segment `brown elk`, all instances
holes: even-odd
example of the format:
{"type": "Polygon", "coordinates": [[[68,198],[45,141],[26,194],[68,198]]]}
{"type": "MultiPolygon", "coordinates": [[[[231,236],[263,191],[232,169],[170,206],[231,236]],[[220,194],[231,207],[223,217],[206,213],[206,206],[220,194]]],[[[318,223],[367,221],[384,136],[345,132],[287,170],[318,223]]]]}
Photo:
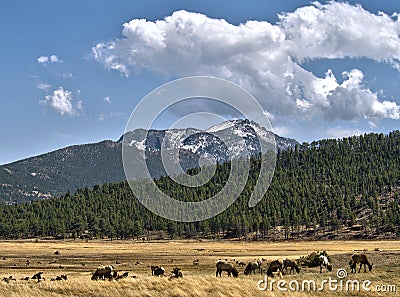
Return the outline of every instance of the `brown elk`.
{"type": "Polygon", "coordinates": [[[269,266],[267,272],[266,271],[267,276],[269,276],[273,277],[274,273],[277,273],[282,279],[283,271],[283,264],[284,264],[282,259],[278,259],[273,261],[272,261],[269,266]]]}
{"type": "Polygon", "coordinates": [[[253,272],[255,275],[257,268],[259,271],[260,267],[258,262],[249,262],[244,271],[245,276],[246,275],[250,275],[253,272]]]}
{"type": "Polygon", "coordinates": [[[367,255],[363,254],[353,254],[351,260],[351,264],[349,263],[352,270],[356,271],[356,264],[360,263],[359,272],[358,270],[359,274],[362,266],[363,264],[364,266],[364,272],[366,272],[366,266],[368,266],[370,272],[372,269],[373,265],[374,264],[369,262],[367,255]]]}
{"type": "Polygon", "coordinates": [[[297,264],[296,261],[285,258],[284,260],[283,258],[283,270],[287,271],[288,268],[290,268],[290,272],[291,274],[294,269],[298,274],[300,271],[300,269],[297,264]]]}
{"type": "Polygon", "coordinates": [[[216,264],[216,276],[218,276],[218,274],[221,278],[222,271],[226,271],[228,274],[229,277],[231,274],[235,277],[238,277],[239,273],[238,271],[232,263],[229,263],[224,261],[218,260],[216,264]]]}
{"type": "Polygon", "coordinates": [[[156,276],[160,276],[164,275],[165,271],[164,267],[156,266],[151,265],[151,267],[152,275],[156,276]]]}
{"type": "Polygon", "coordinates": [[[113,276],[113,271],[114,267],[111,265],[107,265],[109,266],[101,266],[96,269],[91,278],[93,280],[99,280],[111,279],[113,276]]]}
{"type": "Polygon", "coordinates": [[[171,274],[169,278],[169,279],[176,278],[182,278],[183,276],[182,271],[181,273],[181,268],[175,267],[171,272],[171,274]]]}

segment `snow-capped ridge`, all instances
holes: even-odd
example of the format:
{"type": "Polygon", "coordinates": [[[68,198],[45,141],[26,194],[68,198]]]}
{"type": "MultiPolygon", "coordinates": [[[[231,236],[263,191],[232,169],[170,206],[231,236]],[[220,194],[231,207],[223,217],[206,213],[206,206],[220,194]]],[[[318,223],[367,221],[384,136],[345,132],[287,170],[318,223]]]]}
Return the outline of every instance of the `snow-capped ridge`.
{"type": "Polygon", "coordinates": [[[286,150],[295,146],[298,142],[292,139],[284,138],[277,135],[261,126],[257,123],[249,120],[236,119],[220,123],[209,128],[203,131],[193,128],[162,130],[150,130],[138,129],[127,133],[119,140],[125,144],[136,148],[143,151],[154,152],[159,152],[163,149],[185,151],[191,154],[200,155],[212,155],[218,161],[223,162],[235,157],[257,154],[261,151],[261,144],[265,148],[286,150]]]}

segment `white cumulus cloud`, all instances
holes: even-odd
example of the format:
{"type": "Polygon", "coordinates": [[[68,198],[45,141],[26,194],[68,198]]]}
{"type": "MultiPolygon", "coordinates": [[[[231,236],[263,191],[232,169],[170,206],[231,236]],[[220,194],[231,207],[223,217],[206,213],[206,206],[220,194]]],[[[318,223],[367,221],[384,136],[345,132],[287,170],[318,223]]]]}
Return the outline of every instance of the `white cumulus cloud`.
{"type": "Polygon", "coordinates": [[[51,56],[39,56],[41,57],[37,58],[37,62],[40,64],[54,63],[58,62],[60,63],[63,61],[61,60],[60,60],[58,56],[54,55],[49,55],[51,56]]]}
{"type": "Polygon", "coordinates": [[[381,12],[377,14],[370,13],[359,5],[352,6],[347,3],[333,2],[323,5],[315,1],[313,6],[308,6],[300,8],[292,13],[287,13],[280,15],[280,26],[285,33],[291,45],[290,51],[293,57],[299,60],[307,59],[322,58],[366,57],[379,62],[387,62],[398,68],[400,60],[400,22],[397,15],[391,17],[381,12]]]}
{"type": "Polygon", "coordinates": [[[81,100],[78,100],[75,104],[72,91],[66,90],[62,87],[58,87],[60,88],[54,90],[51,94],[45,96],[44,100],[40,101],[42,104],[51,106],[55,110],[59,112],[62,115],[66,114],[72,116],[77,114],[77,110],[82,109],[82,105],[83,105],[81,100]]]}
{"type": "Polygon", "coordinates": [[[279,23],[273,24],[266,21],[248,21],[244,24],[234,25],[222,19],[213,19],[202,14],[183,11],[177,11],[163,20],[151,21],[136,19],[124,24],[122,32],[123,37],[106,43],[99,43],[92,49],[94,58],[104,64],[107,69],[119,71],[127,77],[131,70],[144,70],[162,74],[170,77],[194,75],[210,75],[225,78],[237,83],[252,92],[260,102],[264,109],[275,116],[287,116],[303,118],[310,115],[323,116],[328,120],[341,119],[345,120],[387,118],[400,119],[400,107],[395,101],[382,101],[377,94],[365,86],[364,73],[359,69],[350,69],[343,74],[343,79],[340,84],[332,71],[328,69],[325,77],[319,77],[302,67],[303,61],[318,59],[365,58],[388,64],[400,71],[400,21],[397,15],[389,16],[383,13],[374,14],[357,5],[335,2],[330,2],[323,5],[315,1],[312,5],[279,15],[279,23]]]}
{"type": "Polygon", "coordinates": [[[37,59],[38,63],[44,64],[42,63],[47,63],[49,60],[50,59],[46,56],[41,56],[37,59]]]}

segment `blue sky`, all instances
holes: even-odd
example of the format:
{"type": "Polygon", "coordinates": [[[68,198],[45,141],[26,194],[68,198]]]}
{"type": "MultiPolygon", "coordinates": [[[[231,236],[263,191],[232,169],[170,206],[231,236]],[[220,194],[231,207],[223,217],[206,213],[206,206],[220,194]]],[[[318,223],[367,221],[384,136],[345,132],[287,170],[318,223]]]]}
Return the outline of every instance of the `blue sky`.
{"type": "MultiPolygon", "coordinates": [[[[194,75],[210,75],[230,80],[242,86],[256,97],[269,115],[274,131],[281,135],[296,138],[299,142],[371,132],[387,132],[399,128],[400,106],[400,23],[396,13],[400,13],[399,1],[350,1],[346,2],[274,1],[90,1],[42,1],[3,1],[0,13],[0,32],[2,37],[0,83],[0,114],[1,132],[0,165],[70,145],[119,138],[134,107],[143,97],[155,88],[173,79],[194,75]]],[[[182,114],[178,107],[169,113],[171,122],[178,119],[182,114]]],[[[157,124],[159,128],[168,128],[168,119],[157,124]]]]}

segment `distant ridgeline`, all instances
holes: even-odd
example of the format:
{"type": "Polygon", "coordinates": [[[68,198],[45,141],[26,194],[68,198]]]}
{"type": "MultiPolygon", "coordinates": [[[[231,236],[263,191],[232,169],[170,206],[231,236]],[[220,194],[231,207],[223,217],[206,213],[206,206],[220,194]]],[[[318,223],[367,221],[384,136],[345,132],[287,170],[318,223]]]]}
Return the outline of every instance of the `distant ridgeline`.
{"type": "MultiPolygon", "coordinates": [[[[77,188],[91,187],[98,184],[126,181],[122,163],[122,146],[127,147],[134,152],[146,151],[146,164],[153,178],[158,178],[166,175],[161,162],[161,145],[167,133],[167,130],[150,130],[138,129],[126,133],[116,142],[107,140],[97,143],[72,146],[42,155],[0,166],[0,202],[9,204],[49,198],[62,195],[69,191],[73,194],[77,188]]],[[[283,150],[293,148],[299,143],[295,140],[278,136],[255,123],[248,120],[232,120],[212,127],[205,131],[190,128],[168,130],[171,146],[179,146],[179,163],[185,171],[198,165],[199,156],[206,154],[211,155],[220,163],[228,161],[230,156],[239,157],[245,155],[259,154],[259,141],[271,142],[275,141],[277,148],[283,150]],[[236,141],[227,146],[219,139],[237,139],[237,137],[244,138],[245,147],[236,141]],[[185,133],[191,137],[184,138],[185,133]]]]}
{"type": "MultiPolygon", "coordinates": [[[[309,237],[352,238],[400,237],[400,131],[393,131],[389,135],[377,134],[369,134],[336,140],[323,140],[299,145],[287,150],[279,150],[274,178],[263,200],[255,208],[248,208],[247,203],[259,174],[260,160],[256,157],[252,158],[248,181],[242,194],[227,210],[213,218],[198,223],[179,223],[158,217],[143,207],[133,195],[127,183],[109,183],[79,190],[74,194],[67,193],[63,197],[9,206],[4,205],[0,206],[0,236],[4,238],[17,238],[43,236],[74,237],[88,233],[92,237],[103,237],[110,238],[201,237],[206,238],[233,237],[258,239],[303,238],[309,237]]],[[[157,185],[167,194],[176,198],[183,197],[188,201],[197,201],[211,196],[219,191],[225,184],[229,175],[230,161],[218,165],[214,177],[204,186],[197,188],[188,188],[178,185],[166,176],[156,180],[157,185]]],[[[193,169],[188,173],[195,174],[197,169],[193,169]]]]}

